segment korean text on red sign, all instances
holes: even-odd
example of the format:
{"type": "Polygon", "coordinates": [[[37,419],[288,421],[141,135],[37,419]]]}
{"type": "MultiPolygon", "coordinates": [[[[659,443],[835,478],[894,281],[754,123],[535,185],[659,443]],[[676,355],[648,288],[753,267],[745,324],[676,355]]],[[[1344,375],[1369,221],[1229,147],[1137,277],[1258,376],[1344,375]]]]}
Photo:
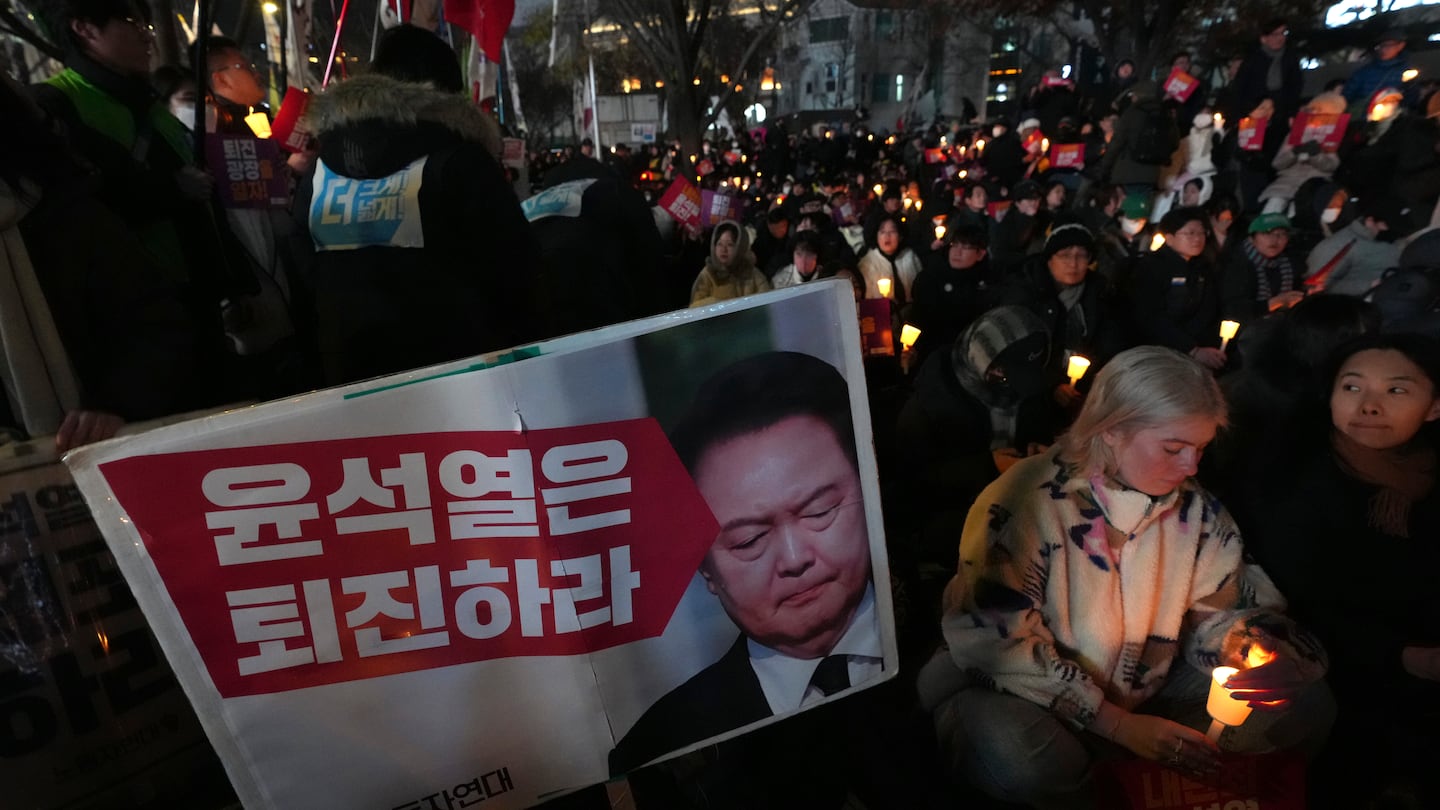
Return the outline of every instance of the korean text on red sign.
{"type": "Polygon", "coordinates": [[[139,525],[149,527],[145,543],[219,692],[225,697],[267,693],[497,658],[580,654],[660,634],[718,528],[653,418],[550,430],[419,434],[134,457],[101,465],[121,505],[139,525]],[[158,493],[153,481],[169,482],[158,493]]]}

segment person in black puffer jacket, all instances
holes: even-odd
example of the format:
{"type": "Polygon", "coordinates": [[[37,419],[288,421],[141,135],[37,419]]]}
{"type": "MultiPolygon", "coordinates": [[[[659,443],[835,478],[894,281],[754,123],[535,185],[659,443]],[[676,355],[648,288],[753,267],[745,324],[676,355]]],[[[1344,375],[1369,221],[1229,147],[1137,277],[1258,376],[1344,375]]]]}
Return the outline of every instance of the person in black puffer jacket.
{"type": "Polygon", "coordinates": [[[326,384],[340,384],[512,347],[553,333],[543,314],[536,277],[540,252],[518,201],[496,159],[501,143],[497,124],[460,94],[458,66],[444,59],[422,59],[449,47],[432,35],[433,41],[409,38],[394,45],[416,58],[388,57],[384,62],[438,65],[439,76],[424,84],[374,73],[346,80],[314,98],[306,122],[321,145],[308,206],[308,230],[316,251],[312,283],[317,307],[317,328],[326,384]]]}

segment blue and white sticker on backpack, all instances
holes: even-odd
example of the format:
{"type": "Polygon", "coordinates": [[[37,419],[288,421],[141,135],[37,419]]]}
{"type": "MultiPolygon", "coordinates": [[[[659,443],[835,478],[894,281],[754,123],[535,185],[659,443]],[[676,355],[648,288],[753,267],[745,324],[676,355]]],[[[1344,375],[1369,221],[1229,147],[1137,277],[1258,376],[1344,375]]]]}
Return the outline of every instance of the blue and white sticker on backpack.
{"type": "Polygon", "coordinates": [[[377,246],[405,248],[423,248],[425,243],[419,201],[419,196],[426,159],[422,157],[398,172],[383,178],[362,180],[346,177],[329,170],[323,161],[318,161],[314,179],[315,193],[310,207],[309,220],[312,239],[318,251],[349,250],[377,246]]]}

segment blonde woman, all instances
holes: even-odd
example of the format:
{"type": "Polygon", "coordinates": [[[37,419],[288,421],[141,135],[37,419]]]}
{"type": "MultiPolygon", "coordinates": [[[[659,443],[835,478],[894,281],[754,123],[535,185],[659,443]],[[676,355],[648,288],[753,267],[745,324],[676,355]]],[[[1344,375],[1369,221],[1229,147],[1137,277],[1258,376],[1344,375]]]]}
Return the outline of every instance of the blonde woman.
{"type": "Polygon", "coordinates": [[[1018,462],[982,493],[969,513],[961,541],[959,570],[946,591],[942,628],[946,646],[921,674],[921,697],[932,708],[940,743],[960,776],[996,798],[1042,808],[1091,807],[1090,776],[1096,759],[1124,753],[1165,763],[1190,774],[1214,770],[1219,750],[1254,751],[1320,743],[1333,717],[1333,704],[1321,680],[1327,663],[1317,642],[1280,614],[1284,601],[1262,571],[1244,563],[1239,533],[1221,504],[1192,479],[1202,454],[1226,420],[1226,405],[1211,373],[1197,362],[1172,350],[1147,345],[1120,353],[1102,369],[1072,429],[1048,452],[1018,462]],[[1217,746],[1207,739],[1205,703],[1211,669],[1222,664],[1242,669],[1228,683],[1258,709],[1244,725],[1228,728],[1217,746]]]}

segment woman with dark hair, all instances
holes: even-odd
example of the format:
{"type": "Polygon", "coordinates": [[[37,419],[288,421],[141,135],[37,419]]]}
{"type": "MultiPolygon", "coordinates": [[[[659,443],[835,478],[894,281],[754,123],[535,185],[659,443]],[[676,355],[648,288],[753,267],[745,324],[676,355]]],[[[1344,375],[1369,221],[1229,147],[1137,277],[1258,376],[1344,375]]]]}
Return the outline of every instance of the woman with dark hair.
{"type": "Polygon", "coordinates": [[[901,308],[913,299],[912,284],[921,271],[921,263],[915,252],[905,244],[905,219],[898,213],[889,213],[873,221],[873,231],[867,232],[866,239],[868,249],[859,261],[859,269],[866,282],[866,298],[893,298],[901,308]],[[889,293],[882,293],[880,282],[883,278],[889,281],[889,293]]]}
{"type": "Polygon", "coordinates": [[[710,253],[691,290],[690,307],[697,307],[771,290],[773,284],[756,268],[750,249],[747,229],[732,220],[724,220],[712,232],[710,253]]]}
{"type": "Polygon", "coordinates": [[[1208,213],[1201,207],[1181,207],[1170,211],[1160,222],[1159,229],[1165,240],[1163,246],[1139,260],[1130,280],[1129,295],[1137,342],[1165,346],[1188,354],[1213,370],[1221,369],[1226,363],[1225,354],[1219,350],[1220,295],[1215,266],[1205,252],[1208,236],[1208,213]]]}
{"type": "Polygon", "coordinates": [[[1312,807],[1355,808],[1389,793],[1387,807],[1440,807],[1440,783],[1435,766],[1440,755],[1440,590],[1434,586],[1440,565],[1440,487],[1436,487],[1437,428],[1440,418],[1440,343],[1423,335],[1369,335],[1341,347],[1330,364],[1327,418],[1308,434],[1308,448],[1292,457],[1292,474],[1272,477],[1270,485],[1250,494],[1257,506],[1246,529],[1247,545],[1290,600],[1294,615],[1317,633],[1332,656],[1331,682],[1340,708],[1334,734],[1312,773],[1317,783],[1311,791],[1312,807]]]}
{"type": "Polygon", "coordinates": [[[1249,325],[1237,339],[1244,366],[1220,380],[1230,407],[1231,423],[1206,458],[1201,476],[1208,487],[1226,501],[1244,528],[1251,508],[1263,509],[1265,504],[1252,504],[1246,494],[1275,475],[1277,465],[1288,463],[1296,448],[1291,445],[1304,440],[1306,430],[1299,424],[1316,410],[1312,406],[1323,399],[1330,384],[1326,367],[1333,350],[1359,336],[1380,331],[1380,314],[1374,305],[1352,296],[1320,293],[1307,297],[1292,308],[1249,325]]]}

